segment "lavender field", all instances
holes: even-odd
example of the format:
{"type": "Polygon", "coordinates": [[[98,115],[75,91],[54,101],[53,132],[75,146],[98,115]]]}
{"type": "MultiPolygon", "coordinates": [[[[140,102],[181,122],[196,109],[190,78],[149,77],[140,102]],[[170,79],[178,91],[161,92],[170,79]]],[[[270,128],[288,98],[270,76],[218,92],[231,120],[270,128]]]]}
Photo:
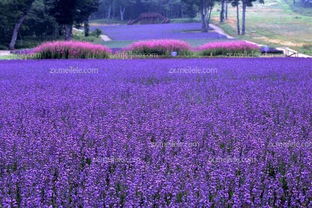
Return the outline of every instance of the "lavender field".
{"type": "Polygon", "coordinates": [[[311,59],[269,58],[255,59],[251,58],[231,59],[161,59],[139,60],[56,60],[0,61],[0,207],[238,207],[312,207],[312,63],[311,59]]]}
{"type": "Polygon", "coordinates": [[[226,37],[215,32],[203,33],[205,32],[200,32],[201,27],[201,23],[172,23],[170,24],[157,24],[135,25],[119,25],[99,26],[95,26],[92,28],[98,28],[102,30],[104,34],[108,35],[112,40],[124,41],[137,40],[162,39],[182,39],[187,40],[194,39],[219,40],[226,40],[226,37]]]}

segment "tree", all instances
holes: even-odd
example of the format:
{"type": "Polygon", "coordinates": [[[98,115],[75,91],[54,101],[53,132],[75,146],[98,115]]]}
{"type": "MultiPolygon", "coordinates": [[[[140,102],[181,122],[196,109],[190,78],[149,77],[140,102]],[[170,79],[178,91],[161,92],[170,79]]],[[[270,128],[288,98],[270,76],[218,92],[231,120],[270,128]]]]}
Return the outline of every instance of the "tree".
{"type": "MultiPolygon", "coordinates": [[[[258,1],[256,0],[232,0],[231,4],[232,4],[233,7],[236,7],[236,11],[237,25],[237,34],[240,35],[245,35],[246,33],[246,17],[247,7],[252,7],[254,2],[258,1]],[[239,8],[240,10],[240,5],[242,5],[242,24],[240,28],[240,15],[239,8]]],[[[260,3],[264,3],[264,0],[259,0],[260,3]]]]}
{"type": "Polygon", "coordinates": [[[5,1],[0,1],[0,49],[6,49],[6,47],[8,44],[10,39],[7,35],[11,33],[11,24],[10,20],[12,19],[10,15],[14,15],[9,11],[9,2],[5,1]]]}
{"type": "Polygon", "coordinates": [[[221,3],[220,18],[220,22],[224,22],[225,18],[226,6],[226,0],[221,0],[221,2],[219,3],[221,3]]]}
{"type": "Polygon", "coordinates": [[[103,2],[107,7],[108,5],[107,10],[107,19],[111,19],[112,16],[112,12],[114,0],[106,0],[103,2]]]}
{"type": "MultiPolygon", "coordinates": [[[[25,8],[24,5],[29,7],[30,5],[24,1],[2,0],[0,2],[0,49],[6,49],[10,48],[12,49],[23,46],[24,42],[29,47],[35,46],[35,43],[41,40],[51,39],[51,35],[52,35],[56,24],[54,18],[49,15],[45,12],[45,7],[44,0],[35,0],[31,5],[31,9],[27,13],[26,17],[24,17],[22,8],[25,8]],[[35,41],[27,41],[30,39],[35,41]],[[23,6],[22,3],[25,3],[23,6]]],[[[24,11],[28,11],[26,8],[24,11]]]]}
{"type": "Polygon", "coordinates": [[[65,31],[65,40],[69,40],[72,39],[72,27],[74,22],[74,18],[77,7],[77,1],[79,0],[46,0],[47,7],[50,15],[53,16],[58,24],[64,27],[65,31]]]}
{"type": "Polygon", "coordinates": [[[125,13],[127,8],[131,6],[134,2],[130,0],[115,0],[114,3],[114,7],[112,7],[119,11],[115,13],[119,14],[119,17],[122,22],[123,21],[125,20],[125,13]]]}
{"type": "Polygon", "coordinates": [[[237,22],[236,20],[237,28],[237,34],[240,35],[240,18],[239,7],[240,3],[239,0],[235,0],[232,2],[232,6],[235,7],[236,7],[236,16],[237,22]]]}
{"type": "Polygon", "coordinates": [[[9,49],[11,50],[15,49],[15,46],[18,34],[21,27],[26,17],[30,11],[32,7],[32,5],[35,0],[15,0],[11,2],[10,7],[11,5],[11,9],[10,11],[15,13],[16,15],[16,23],[15,23],[11,38],[10,44],[9,45],[9,49]]]}
{"type": "Polygon", "coordinates": [[[225,18],[227,21],[228,17],[228,0],[225,0],[225,18]]]}
{"type": "Polygon", "coordinates": [[[91,14],[97,11],[100,3],[99,0],[77,0],[76,9],[74,15],[74,19],[75,23],[80,24],[84,23],[84,34],[85,36],[89,36],[89,18],[91,14]]]}
{"type": "Polygon", "coordinates": [[[65,31],[65,40],[69,40],[72,39],[72,28],[74,23],[80,24],[84,23],[85,31],[85,35],[88,36],[89,34],[89,19],[90,15],[98,9],[100,3],[99,0],[45,0],[50,15],[53,16],[58,24],[64,27],[65,31]]]}
{"type": "MultiPolygon", "coordinates": [[[[252,7],[254,2],[258,1],[256,0],[242,0],[242,29],[241,34],[244,35],[245,35],[246,31],[246,15],[247,7],[252,7]]],[[[263,4],[264,2],[264,0],[259,0],[259,2],[263,4]]]]}
{"type": "Polygon", "coordinates": [[[188,4],[193,6],[194,4],[198,9],[199,7],[199,12],[201,17],[202,29],[203,32],[208,32],[211,17],[211,13],[213,9],[214,5],[216,1],[217,0],[183,0],[184,3],[188,4]]]}

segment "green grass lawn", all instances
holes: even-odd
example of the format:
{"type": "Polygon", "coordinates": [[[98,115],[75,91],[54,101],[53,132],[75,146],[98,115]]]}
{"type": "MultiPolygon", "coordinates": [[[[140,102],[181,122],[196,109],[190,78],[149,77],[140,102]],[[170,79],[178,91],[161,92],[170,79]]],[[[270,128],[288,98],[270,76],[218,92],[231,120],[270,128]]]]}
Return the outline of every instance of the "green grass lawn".
{"type": "Polygon", "coordinates": [[[266,1],[264,5],[260,4],[255,4],[253,8],[248,8],[247,17],[247,34],[244,36],[236,36],[236,13],[235,8],[229,7],[229,18],[226,23],[219,24],[218,14],[216,8],[213,16],[213,22],[225,30],[227,33],[240,39],[244,39],[267,45],[274,46],[289,47],[299,51],[300,52],[312,55],[312,16],[308,16],[297,13],[293,11],[289,4],[284,1],[286,0],[269,0],[271,1],[266,1]]]}
{"type": "Polygon", "coordinates": [[[0,60],[10,60],[23,59],[23,57],[19,55],[11,54],[10,55],[6,55],[2,56],[0,54],[0,60]]]}

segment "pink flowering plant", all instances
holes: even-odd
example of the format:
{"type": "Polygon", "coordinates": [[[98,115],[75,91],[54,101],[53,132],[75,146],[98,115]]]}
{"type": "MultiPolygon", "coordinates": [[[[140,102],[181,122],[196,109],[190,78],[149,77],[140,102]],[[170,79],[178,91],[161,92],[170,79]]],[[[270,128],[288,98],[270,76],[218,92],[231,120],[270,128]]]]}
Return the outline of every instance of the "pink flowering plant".
{"type": "Polygon", "coordinates": [[[183,56],[185,55],[189,55],[191,52],[191,46],[187,43],[185,41],[169,39],[163,39],[161,40],[157,40],[139,41],[132,44],[125,49],[125,51],[135,54],[146,55],[153,55],[168,56],[173,52],[177,52],[177,55],[183,56]]]}
{"type": "Polygon", "coordinates": [[[208,43],[196,48],[196,52],[197,50],[201,56],[243,56],[254,56],[258,54],[259,54],[260,50],[259,46],[255,45],[257,44],[250,43],[243,41],[231,41],[229,42],[218,42],[208,43]]]}
{"type": "Polygon", "coordinates": [[[47,42],[40,45],[34,49],[35,57],[35,58],[42,59],[73,59],[77,58],[82,59],[89,59],[108,58],[111,53],[111,50],[107,47],[102,45],[94,44],[86,42],[72,41],[54,41],[52,42],[47,42]]]}

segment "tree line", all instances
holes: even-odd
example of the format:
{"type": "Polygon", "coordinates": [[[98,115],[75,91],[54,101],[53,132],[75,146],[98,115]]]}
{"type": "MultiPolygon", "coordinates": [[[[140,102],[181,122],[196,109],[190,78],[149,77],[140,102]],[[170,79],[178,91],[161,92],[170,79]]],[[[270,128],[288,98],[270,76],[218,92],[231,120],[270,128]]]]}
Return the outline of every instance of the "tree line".
{"type": "Polygon", "coordinates": [[[144,12],[157,12],[168,18],[194,18],[199,14],[203,32],[208,32],[212,12],[216,4],[220,4],[220,22],[224,22],[227,18],[228,6],[236,7],[237,13],[237,33],[244,35],[246,30],[246,11],[248,7],[252,6],[254,2],[258,1],[263,3],[263,0],[0,0],[0,48],[4,49],[8,46],[11,49],[15,49],[17,40],[22,40],[26,37],[45,40],[49,39],[53,40],[63,38],[66,40],[72,39],[72,30],[74,25],[84,27],[85,36],[89,36],[89,19],[118,19],[121,21],[126,21],[134,19],[144,12]]]}
{"type": "Polygon", "coordinates": [[[10,49],[14,49],[18,38],[24,36],[29,36],[46,39],[45,38],[57,39],[63,35],[65,40],[70,40],[72,37],[72,29],[74,24],[79,25],[84,24],[87,28],[85,32],[87,37],[88,33],[88,21],[91,14],[98,10],[100,4],[100,0],[1,0],[0,5],[0,47],[8,45],[10,49]]]}
{"type": "Polygon", "coordinates": [[[236,8],[237,16],[236,14],[237,22],[237,33],[240,35],[244,35],[246,32],[246,12],[248,7],[252,7],[255,2],[264,3],[264,0],[104,0],[100,6],[98,11],[93,15],[95,18],[118,19],[123,20],[127,20],[135,18],[142,12],[158,12],[166,17],[173,18],[186,18],[184,17],[194,18],[199,13],[202,24],[202,32],[208,32],[212,11],[215,7],[216,4],[220,4],[220,22],[224,22],[228,17],[228,7],[232,6],[236,8]]]}
{"type": "Polygon", "coordinates": [[[264,3],[264,0],[182,0],[182,1],[187,3],[193,5],[193,7],[197,7],[200,14],[202,25],[202,29],[203,33],[208,31],[211,18],[211,14],[216,4],[220,4],[220,12],[219,10],[220,18],[219,22],[223,22],[228,19],[228,9],[229,5],[235,7],[236,9],[237,34],[240,35],[245,35],[246,31],[246,17],[247,9],[248,7],[252,7],[255,2],[264,3]]]}
{"type": "Polygon", "coordinates": [[[93,18],[118,19],[122,21],[125,20],[129,20],[134,19],[139,16],[139,14],[146,12],[156,12],[161,14],[166,17],[171,18],[193,17],[196,16],[196,10],[186,3],[181,0],[103,0],[97,12],[93,14],[93,18]]]}

